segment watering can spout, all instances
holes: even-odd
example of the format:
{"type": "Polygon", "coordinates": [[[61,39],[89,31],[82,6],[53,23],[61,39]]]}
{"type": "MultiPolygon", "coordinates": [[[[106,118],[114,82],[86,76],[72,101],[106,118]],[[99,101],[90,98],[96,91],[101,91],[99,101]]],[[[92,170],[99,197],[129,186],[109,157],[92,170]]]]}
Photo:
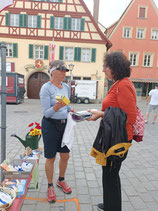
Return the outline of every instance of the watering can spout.
{"type": "Polygon", "coordinates": [[[26,141],[21,139],[20,137],[15,134],[11,134],[11,137],[15,137],[25,146],[23,147],[27,147],[26,142],[26,141]]]}

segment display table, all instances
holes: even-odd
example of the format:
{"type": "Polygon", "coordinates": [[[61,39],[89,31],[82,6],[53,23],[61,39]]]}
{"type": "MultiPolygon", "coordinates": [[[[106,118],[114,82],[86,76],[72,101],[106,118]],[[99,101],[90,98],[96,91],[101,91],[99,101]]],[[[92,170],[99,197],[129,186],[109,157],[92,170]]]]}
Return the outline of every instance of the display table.
{"type": "MultiPolygon", "coordinates": [[[[19,211],[22,205],[26,194],[30,183],[31,182],[31,178],[32,180],[33,178],[34,188],[38,188],[38,181],[39,175],[38,162],[39,160],[37,159],[28,178],[25,178],[24,179],[26,179],[27,181],[25,188],[25,191],[24,196],[23,194],[20,198],[16,198],[12,205],[8,210],[11,211],[19,211]]],[[[18,179],[23,179],[24,178],[21,178],[18,179]]]]}

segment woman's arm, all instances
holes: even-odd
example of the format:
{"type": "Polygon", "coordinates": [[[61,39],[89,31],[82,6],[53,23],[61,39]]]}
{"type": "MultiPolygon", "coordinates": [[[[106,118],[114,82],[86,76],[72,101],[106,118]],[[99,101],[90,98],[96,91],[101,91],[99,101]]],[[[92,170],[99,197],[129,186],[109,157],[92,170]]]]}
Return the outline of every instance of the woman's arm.
{"type": "Polygon", "coordinates": [[[137,114],[136,105],[136,96],[134,91],[130,86],[126,85],[121,85],[123,86],[118,87],[117,100],[119,106],[122,110],[126,112],[127,116],[127,120],[128,124],[133,125],[135,123],[137,114]]]}
{"type": "Polygon", "coordinates": [[[40,94],[40,99],[43,110],[44,116],[47,118],[52,117],[55,112],[56,112],[61,108],[65,106],[66,105],[62,103],[57,101],[55,104],[56,105],[51,106],[50,94],[47,86],[43,86],[41,89],[40,94]]]}
{"type": "Polygon", "coordinates": [[[91,121],[95,121],[100,118],[103,118],[104,114],[104,112],[103,111],[99,111],[94,109],[90,109],[92,110],[87,110],[92,113],[92,117],[91,117],[88,119],[86,120],[91,121]]]}

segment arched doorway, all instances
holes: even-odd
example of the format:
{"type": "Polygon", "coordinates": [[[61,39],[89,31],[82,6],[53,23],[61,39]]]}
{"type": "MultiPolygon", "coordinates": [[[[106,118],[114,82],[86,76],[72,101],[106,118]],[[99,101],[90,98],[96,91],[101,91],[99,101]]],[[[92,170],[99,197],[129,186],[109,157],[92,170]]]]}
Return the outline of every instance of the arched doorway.
{"type": "Polygon", "coordinates": [[[33,99],[39,99],[39,94],[41,86],[48,81],[49,81],[49,76],[47,74],[39,72],[35,72],[37,73],[32,74],[28,80],[27,90],[27,94],[28,98],[33,99]]]}

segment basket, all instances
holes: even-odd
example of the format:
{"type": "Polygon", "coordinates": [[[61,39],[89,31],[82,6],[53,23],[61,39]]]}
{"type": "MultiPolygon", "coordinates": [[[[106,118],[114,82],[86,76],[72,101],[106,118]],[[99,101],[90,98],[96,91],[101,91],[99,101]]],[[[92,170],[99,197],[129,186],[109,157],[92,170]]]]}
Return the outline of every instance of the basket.
{"type": "Polygon", "coordinates": [[[0,211],[4,211],[10,207],[14,201],[16,197],[16,193],[13,189],[5,187],[0,187],[0,192],[8,193],[11,197],[12,198],[11,202],[3,205],[0,205],[0,211]]]}
{"type": "MultiPolygon", "coordinates": [[[[14,178],[18,179],[17,178],[19,179],[24,178],[24,179],[29,177],[33,168],[35,164],[36,160],[34,159],[28,159],[30,160],[25,160],[33,164],[33,166],[31,170],[31,171],[25,172],[27,171],[3,171],[4,177],[7,179],[11,179],[9,178],[16,179],[14,178]]],[[[10,163],[13,165],[21,165],[24,160],[20,159],[15,159],[10,163]]]]}

